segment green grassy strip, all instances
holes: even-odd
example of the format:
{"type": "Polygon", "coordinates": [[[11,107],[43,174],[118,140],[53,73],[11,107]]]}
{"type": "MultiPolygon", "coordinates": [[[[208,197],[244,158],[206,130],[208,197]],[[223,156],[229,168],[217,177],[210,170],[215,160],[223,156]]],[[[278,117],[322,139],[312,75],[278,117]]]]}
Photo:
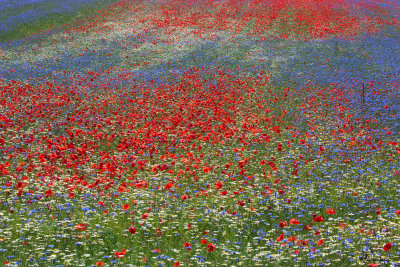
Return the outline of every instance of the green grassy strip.
{"type": "MultiPolygon", "coordinates": [[[[40,32],[45,32],[53,28],[61,27],[62,25],[71,23],[75,21],[80,20],[88,16],[94,15],[96,11],[116,1],[110,0],[106,1],[100,1],[95,4],[88,6],[84,6],[80,9],[72,13],[61,14],[57,13],[41,18],[39,18],[36,22],[27,24],[22,24],[14,28],[12,31],[0,33],[0,42],[14,41],[40,32]]],[[[27,5],[11,12],[6,12],[6,15],[0,17],[3,20],[13,15],[16,15],[25,11],[35,8],[37,6],[31,5],[27,5]]]]}

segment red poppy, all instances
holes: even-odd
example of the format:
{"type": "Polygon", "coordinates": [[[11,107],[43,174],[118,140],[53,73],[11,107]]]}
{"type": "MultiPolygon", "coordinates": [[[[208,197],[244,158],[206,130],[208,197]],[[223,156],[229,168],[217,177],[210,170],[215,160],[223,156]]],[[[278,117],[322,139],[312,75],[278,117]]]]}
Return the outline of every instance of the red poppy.
{"type": "Polygon", "coordinates": [[[200,241],[202,244],[206,244],[207,242],[207,240],[205,239],[203,239],[200,241]]]}
{"type": "Polygon", "coordinates": [[[211,243],[210,242],[207,246],[207,248],[206,248],[208,252],[213,252],[215,249],[215,245],[214,245],[211,243]]]}
{"type": "Polygon", "coordinates": [[[295,243],[297,243],[297,245],[302,246],[307,246],[308,245],[308,241],[303,240],[299,240],[295,243]]]}
{"type": "Polygon", "coordinates": [[[128,210],[130,206],[129,204],[125,204],[124,206],[123,204],[123,209],[126,210],[128,210]]]}
{"type": "Polygon", "coordinates": [[[313,221],[318,222],[322,222],[325,220],[321,217],[323,216],[315,216],[313,219],[313,221]]]}
{"type": "Polygon", "coordinates": [[[173,266],[174,267],[176,267],[180,265],[180,262],[178,261],[174,263],[173,266]]]}
{"type": "Polygon", "coordinates": [[[277,150],[278,151],[282,151],[283,149],[282,143],[278,143],[277,150]]]}
{"type": "Polygon", "coordinates": [[[114,252],[114,254],[115,254],[117,258],[123,258],[124,257],[126,253],[126,249],[124,249],[120,252],[114,252]]]}
{"type": "Polygon", "coordinates": [[[391,243],[387,243],[386,245],[385,243],[384,250],[384,251],[388,251],[391,247],[392,246],[391,243]]]}
{"type": "Polygon", "coordinates": [[[211,169],[207,167],[204,167],[203,169],[203,173],[208,173],[211,169]]]}
{"type": "Polygon", "coordinates": [[[242,160],[238,162],[238,165],[240,168],[244,168],[246,164],[246,161],[242,160]]]}
{"type": "Polygon", "coordinates": [[[25,183],[24,183],[21,181],[19,181],[16,186],[17,190],[19,188],[24,188],[25,187],[25,183]]]}
{"type": "Polygon", "coordinates": [[[326,210],[326,214],[335,214],[335,208],[332,209],[328,208],[326,210]]]}
{"type": "Polygon", "coordinates": [[[289,222],[291,225],[300,224],[300,223],[296,218],[292,218],[289,222]]]}
{"type": "Polygon", "coordinates": [[[96,262],[96,265],[98,266],[102,266],[106,263],[102,262],[96,262]]]}
{"type": "Polygon", "coordinates": [[[322,245],[324,241],[324,239],[320,239],[317,243],[317,245],[322,245]]]}
{"type": "Polygon", "coordinates": [[[156,165],[152,167],[152,172],[156,172],[159,168],[159,167],[160,166],[156,165]]]}
{"type": "Polygon", "coordinates": [[[54,195],[54,194],[50,188],[49,190],[45,192],[45,196],[46,198],[51,196],[54,195]]]}
{"type": "Polygon", "coordinates": [[[241,206],[244,206],[245,204],[243,200],[242,201],[238,201],[237,204],[241,206]]]}
{"type": "Polygon", "coordinates": [[[218,182],[216,185],[217,190],[218,189],[221,189],[223,184],[222,182],[218,182]]]}
{"type": "Polygon", "coordinates": [[[175,185],[171,183],[167,183],[165,186],[165,190],[166,188],[167,190],[173,187],[175,185]]]}
{"type": "Polygon", "coordinates": [[[136,229],[132,226],[128,229],[131,234],[135,234],[136,233],[136,229]]]}
{"type": "Polygon", "coordinates": [[[161,236],[162,234],[161,230],[159,227],[156,231],[155,235],[157,236],[161,236]]]}
{"type": "Polygon", "coordinates": [[[189,242],[185,242],[183,245],[183,247],[184,247],[188,250],[190,251],[191,249],[191,244],[189,242]]]}
{"type": "Polygon", "coordinates": [[[85,224],[78,224],[75,226],[77,230],[81,230],[81,231],[85,230],[85,224]]]}
{"type": "Polygon", "coordinates": [[[284,238],[284,234],[282,233],[276,240],[277,242],[278,240],[278,242],[283,240],[284,238]]]}

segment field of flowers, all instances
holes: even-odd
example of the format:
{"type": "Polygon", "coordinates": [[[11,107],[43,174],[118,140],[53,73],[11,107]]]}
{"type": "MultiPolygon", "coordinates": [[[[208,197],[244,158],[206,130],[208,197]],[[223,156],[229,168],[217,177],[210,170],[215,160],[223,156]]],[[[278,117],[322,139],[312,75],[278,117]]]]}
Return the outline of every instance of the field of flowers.
{"type": "Polygon", "coordinates": [[[0,32],[4,32],[0,44],[0,264],[11,266],[301,266],[400,266],[400,5],[398,1],[380,0],[166,0],[0,1],[0,32]],[[57,22],[48,21],[46,17],[57,18],[57,22]]]}
{"type": "Polygon", "coordinates": [[[0,41],[11,40],[17,39],[43,31],[44,32],[53,30],[65,23],[80,19],[87,15],[91,14],[99,8],[116,1],[110,0],[70,0],[66,1],[42,0],[20,0],[16,1],[4,0],[0,0],[0,41]]]}

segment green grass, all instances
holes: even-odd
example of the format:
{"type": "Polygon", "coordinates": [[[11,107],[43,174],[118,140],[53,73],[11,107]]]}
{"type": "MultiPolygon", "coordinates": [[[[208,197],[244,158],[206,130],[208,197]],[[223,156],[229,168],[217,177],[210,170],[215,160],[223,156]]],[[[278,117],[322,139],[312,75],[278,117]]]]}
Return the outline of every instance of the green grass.
{"type": "MultiPolygon", "coordinates": [[[[92,5],[84,6],[78,10],[71,13],[55,13],[48,16],[42,17],[32,23],[28,23],[22,24],[12,29],[12,31],[0,33],[0,42],[14,41],[26,37],[30,36],[34,34],[48,31],[52,29],[62,27],[62,25],[67,24],[84,19],[88,16],[90,17],[96,13],[96,11],[116,1],[113,0],[99,1],[96,5],[92,5]]],[[[40,9],[46,9],[46,6],[38,3],[39,4],[31,4],[25,5],[18,9],[6,10],[0,17],[0,22],[8,18],[29,10],[40,9]]]]}

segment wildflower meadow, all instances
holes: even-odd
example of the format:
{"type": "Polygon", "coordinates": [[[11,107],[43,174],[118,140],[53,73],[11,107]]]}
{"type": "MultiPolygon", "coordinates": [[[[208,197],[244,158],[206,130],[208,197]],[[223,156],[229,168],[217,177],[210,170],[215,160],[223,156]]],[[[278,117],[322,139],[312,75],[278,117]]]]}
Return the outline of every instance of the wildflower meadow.
{"type": "Polygon", "coordinates": [[[53,0],[0,1],[0,265],[11,266],[400,266],[400,2],[396,0],[53,0]]]}

